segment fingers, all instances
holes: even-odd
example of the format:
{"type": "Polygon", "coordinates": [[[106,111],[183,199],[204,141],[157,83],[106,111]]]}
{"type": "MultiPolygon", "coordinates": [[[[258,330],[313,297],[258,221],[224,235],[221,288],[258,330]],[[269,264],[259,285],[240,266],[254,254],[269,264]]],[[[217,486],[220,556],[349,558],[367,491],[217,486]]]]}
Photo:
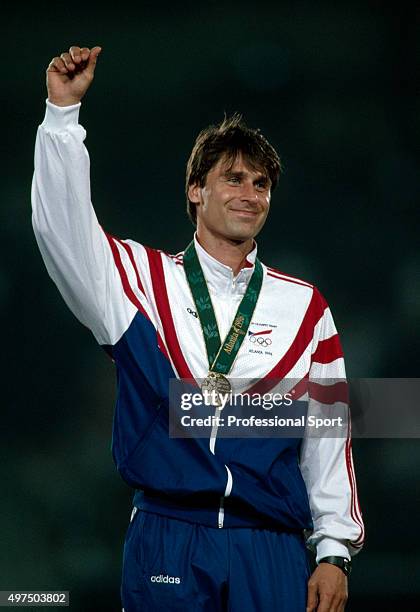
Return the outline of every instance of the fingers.
{"type": "Polygon", "coordinates": [[[47,71],[52,72],[59,72],[65,74],[68,72],[68,71],[62,58],[60,57],[54,57],[51,61],[47,69],[47,71]]]}
{"type": "Polygon", "coordinates": [[[318,590],[317,585],[309,581],[308,586],[308,590],[307,603],[306,612],[313,612],[316,610],[318,602],[318,590]]]}
{"type": "Polygon", "coordinates": [[[320,601],[318,608],[316,608],[317,612],[345,612],[345,601],[332,597],[323,597],[320,601]]]}
{"type": "Polygon", "coordinates": [[[64,64],[68,71],[71,71],[75,69],[75,65],[69,53],[67,52],[60,54],[60,58],[62,59],[64,64]]]}
{"type": "Polygon", "coordinates": [[[84,47],[81,49],[81,53],[82,59],[83,61],[87,61],[89,58],[90,52],[91,52],[90,48],[84,47]]]}
{"type": "Polygon", "coordinates": [[[317,609],[317,612],[336,612],[336,607],[333,603],[333,601],[332,597],[328,595],[325,595],[321,597],[319,605],[317,609]]]}
{"type": "Polygon", "coordinates": [[[325,592],[320,594],[319,602],[317,608],[313,608],[318,612],[344,612],[347,599],[346,594],[325,592]]]}
{"type": "Polygon", "coordinates": [[[68,52],[64,52],[58,57],[53,58],[50,63],[47,70],[59,72],[63,74],[77,72],[86,69],[88,73],[93,76],[93,74],[98,56],[102,50],[98,45],[91,49],[86,47],[71,46],[68,52]]]}
{"type": "Polygon", "coordinates": [[[73,46],[69,48],[69,53],[72,59],[75,64],[78,64],[82,62],[86,62],[89,58],[90,53],[90,49],[87,47],[83,47],[81,48],[77,46],[73,46]]]}
{"type": "Polygon", "coordinates": [[[63,53],[58,57],[54,57],[51,61],[47,69],[47,72],[59,72],[63,74],[69,74],[67,73],[72,72],[77,68],[71,57],[69,53],[63,53]]]}
{"type": "Polygon", "coordinates": [[[100,46],[95,46],[90,52],[87,67],[87,71],[93,76],[97,61],[97,59],[102,50],[100,46]]]}

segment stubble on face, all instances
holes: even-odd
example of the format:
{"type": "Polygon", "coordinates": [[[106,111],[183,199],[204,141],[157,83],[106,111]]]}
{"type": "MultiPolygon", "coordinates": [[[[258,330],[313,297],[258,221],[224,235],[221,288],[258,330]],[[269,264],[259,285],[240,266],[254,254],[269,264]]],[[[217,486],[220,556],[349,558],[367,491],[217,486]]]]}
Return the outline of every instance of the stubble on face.
{"type": "Polygon", "coordinates": [[[264,172],[252,166],[242,155],[238,155],[233,163],[225,157],[221,158],[215,166],[208,172],[205,185],[201,188],[199,200],[197,204],[197,229],[199,234],[206,234],[210,233],[214,236],[237,243],[252,240],[263,227],[269,210],[270,200],[270,181],[264,172]]]}

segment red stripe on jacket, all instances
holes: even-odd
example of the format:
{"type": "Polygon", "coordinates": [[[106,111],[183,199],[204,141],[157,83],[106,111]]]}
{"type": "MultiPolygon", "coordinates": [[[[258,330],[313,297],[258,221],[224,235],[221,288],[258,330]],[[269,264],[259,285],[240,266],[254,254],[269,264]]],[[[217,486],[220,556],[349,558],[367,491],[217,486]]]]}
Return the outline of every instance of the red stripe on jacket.
{"type": "Polygon", "coordinates": [[[145,295],[145,293],[135,261],[133,252],[131,248],[128,244],[121,240],[117,238],[113,238],[126,250],[127,253],[134,270],[136,276],[137,284],[138,287],[142,294],[145,295]]]}
{"type": "Polygon", "coordinates": [[[161,252],[149,247],[145,247],[148,258],[155,301],[162,324],[167,345],[174,365],[180,378],[195,380],[186,362],[178,340],[170,306],[166,285],[161,252]]]}
{"type": "Polygon", "coordinates": [[[360,535],[355,542],[351,545],[356,548],[361,548],[364,541],[364,525],[357,493],[357,488],[353,465],[351,450],[352,445],[351,441],[350,426],[349,427],[349,432],[346,444],[345,450],[346,464],[351,491],[351,516],[355,522],[360,528],[360,535]]]}
{"type": "Polygon", "coordinates": [[[325,364],[330,363],[338,358],[343,357],[343,353],[341,345],[338,334],[335,334],[328,339],[319,341],[317,347],[315,351],[312,355],[312,362],[315,362],[325,364]]]}
{"type": "MultiPolygon", "coordinates": [[[[111,252],[112,252],[115,264],[119,273],[124,291],[127,297],[139,311],[143,315],[149,320],[151,319],[132,289],[129,282],[126,270],[125,269],[116,243],[117,239],[110,235],[104,232],[110,246],[111,252]]],[[[166,357],[169,358],[167,350],[163,341],[158,331],[156,331],[157,335],[157,343],[159,348],[166,357]]]]}
{"type": "Polygon", "coordinates": [[[291,345],[285,354],[266,376],[253,386],[250,392],[261,393],[269,391],[272,386],[273,380],[278,379],[282,379],[291,371],[303,354],[313,337],[315,327],[323,315],[327,305],[324,299],[318,291],[314,288],[311,299],[298,331],[291,345]]]}

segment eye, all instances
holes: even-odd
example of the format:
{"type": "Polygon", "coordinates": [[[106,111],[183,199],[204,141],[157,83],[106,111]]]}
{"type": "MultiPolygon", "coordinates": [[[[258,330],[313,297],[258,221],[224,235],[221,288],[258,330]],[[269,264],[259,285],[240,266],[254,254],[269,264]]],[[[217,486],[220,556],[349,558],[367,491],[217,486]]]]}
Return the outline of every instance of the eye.
{"type": "Polygon", "coordinates": [[[267,189],[268,187],[267,181],[266,180],[262,180],[255,183],[256,187],[256,188],[261,191],[263,191],[267,189]]]}
{"type": "Polygon", "coordinates": [[[231,176],[229,177],[228,178],[228,182],[234,183],[235,184],[239,184],[240,182],[240,178],[237,176],[231,176]]]}

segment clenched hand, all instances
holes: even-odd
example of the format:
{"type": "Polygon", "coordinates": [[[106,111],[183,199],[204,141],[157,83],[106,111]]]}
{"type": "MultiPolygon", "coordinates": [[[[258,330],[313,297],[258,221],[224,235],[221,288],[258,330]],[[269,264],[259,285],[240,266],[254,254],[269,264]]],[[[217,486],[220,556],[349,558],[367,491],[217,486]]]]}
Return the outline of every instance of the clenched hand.
{"type": "Polygon", "coordinates": [[[68,52],[64,52],[59,56],[53,58],[48,67],[46,73],[46,78],[49,102],[59,106],[66,106],[78,103],[83,97],[93,80],[97,59],[102,49],[98,45],[92,48],[72,46],[68,52]]]}

